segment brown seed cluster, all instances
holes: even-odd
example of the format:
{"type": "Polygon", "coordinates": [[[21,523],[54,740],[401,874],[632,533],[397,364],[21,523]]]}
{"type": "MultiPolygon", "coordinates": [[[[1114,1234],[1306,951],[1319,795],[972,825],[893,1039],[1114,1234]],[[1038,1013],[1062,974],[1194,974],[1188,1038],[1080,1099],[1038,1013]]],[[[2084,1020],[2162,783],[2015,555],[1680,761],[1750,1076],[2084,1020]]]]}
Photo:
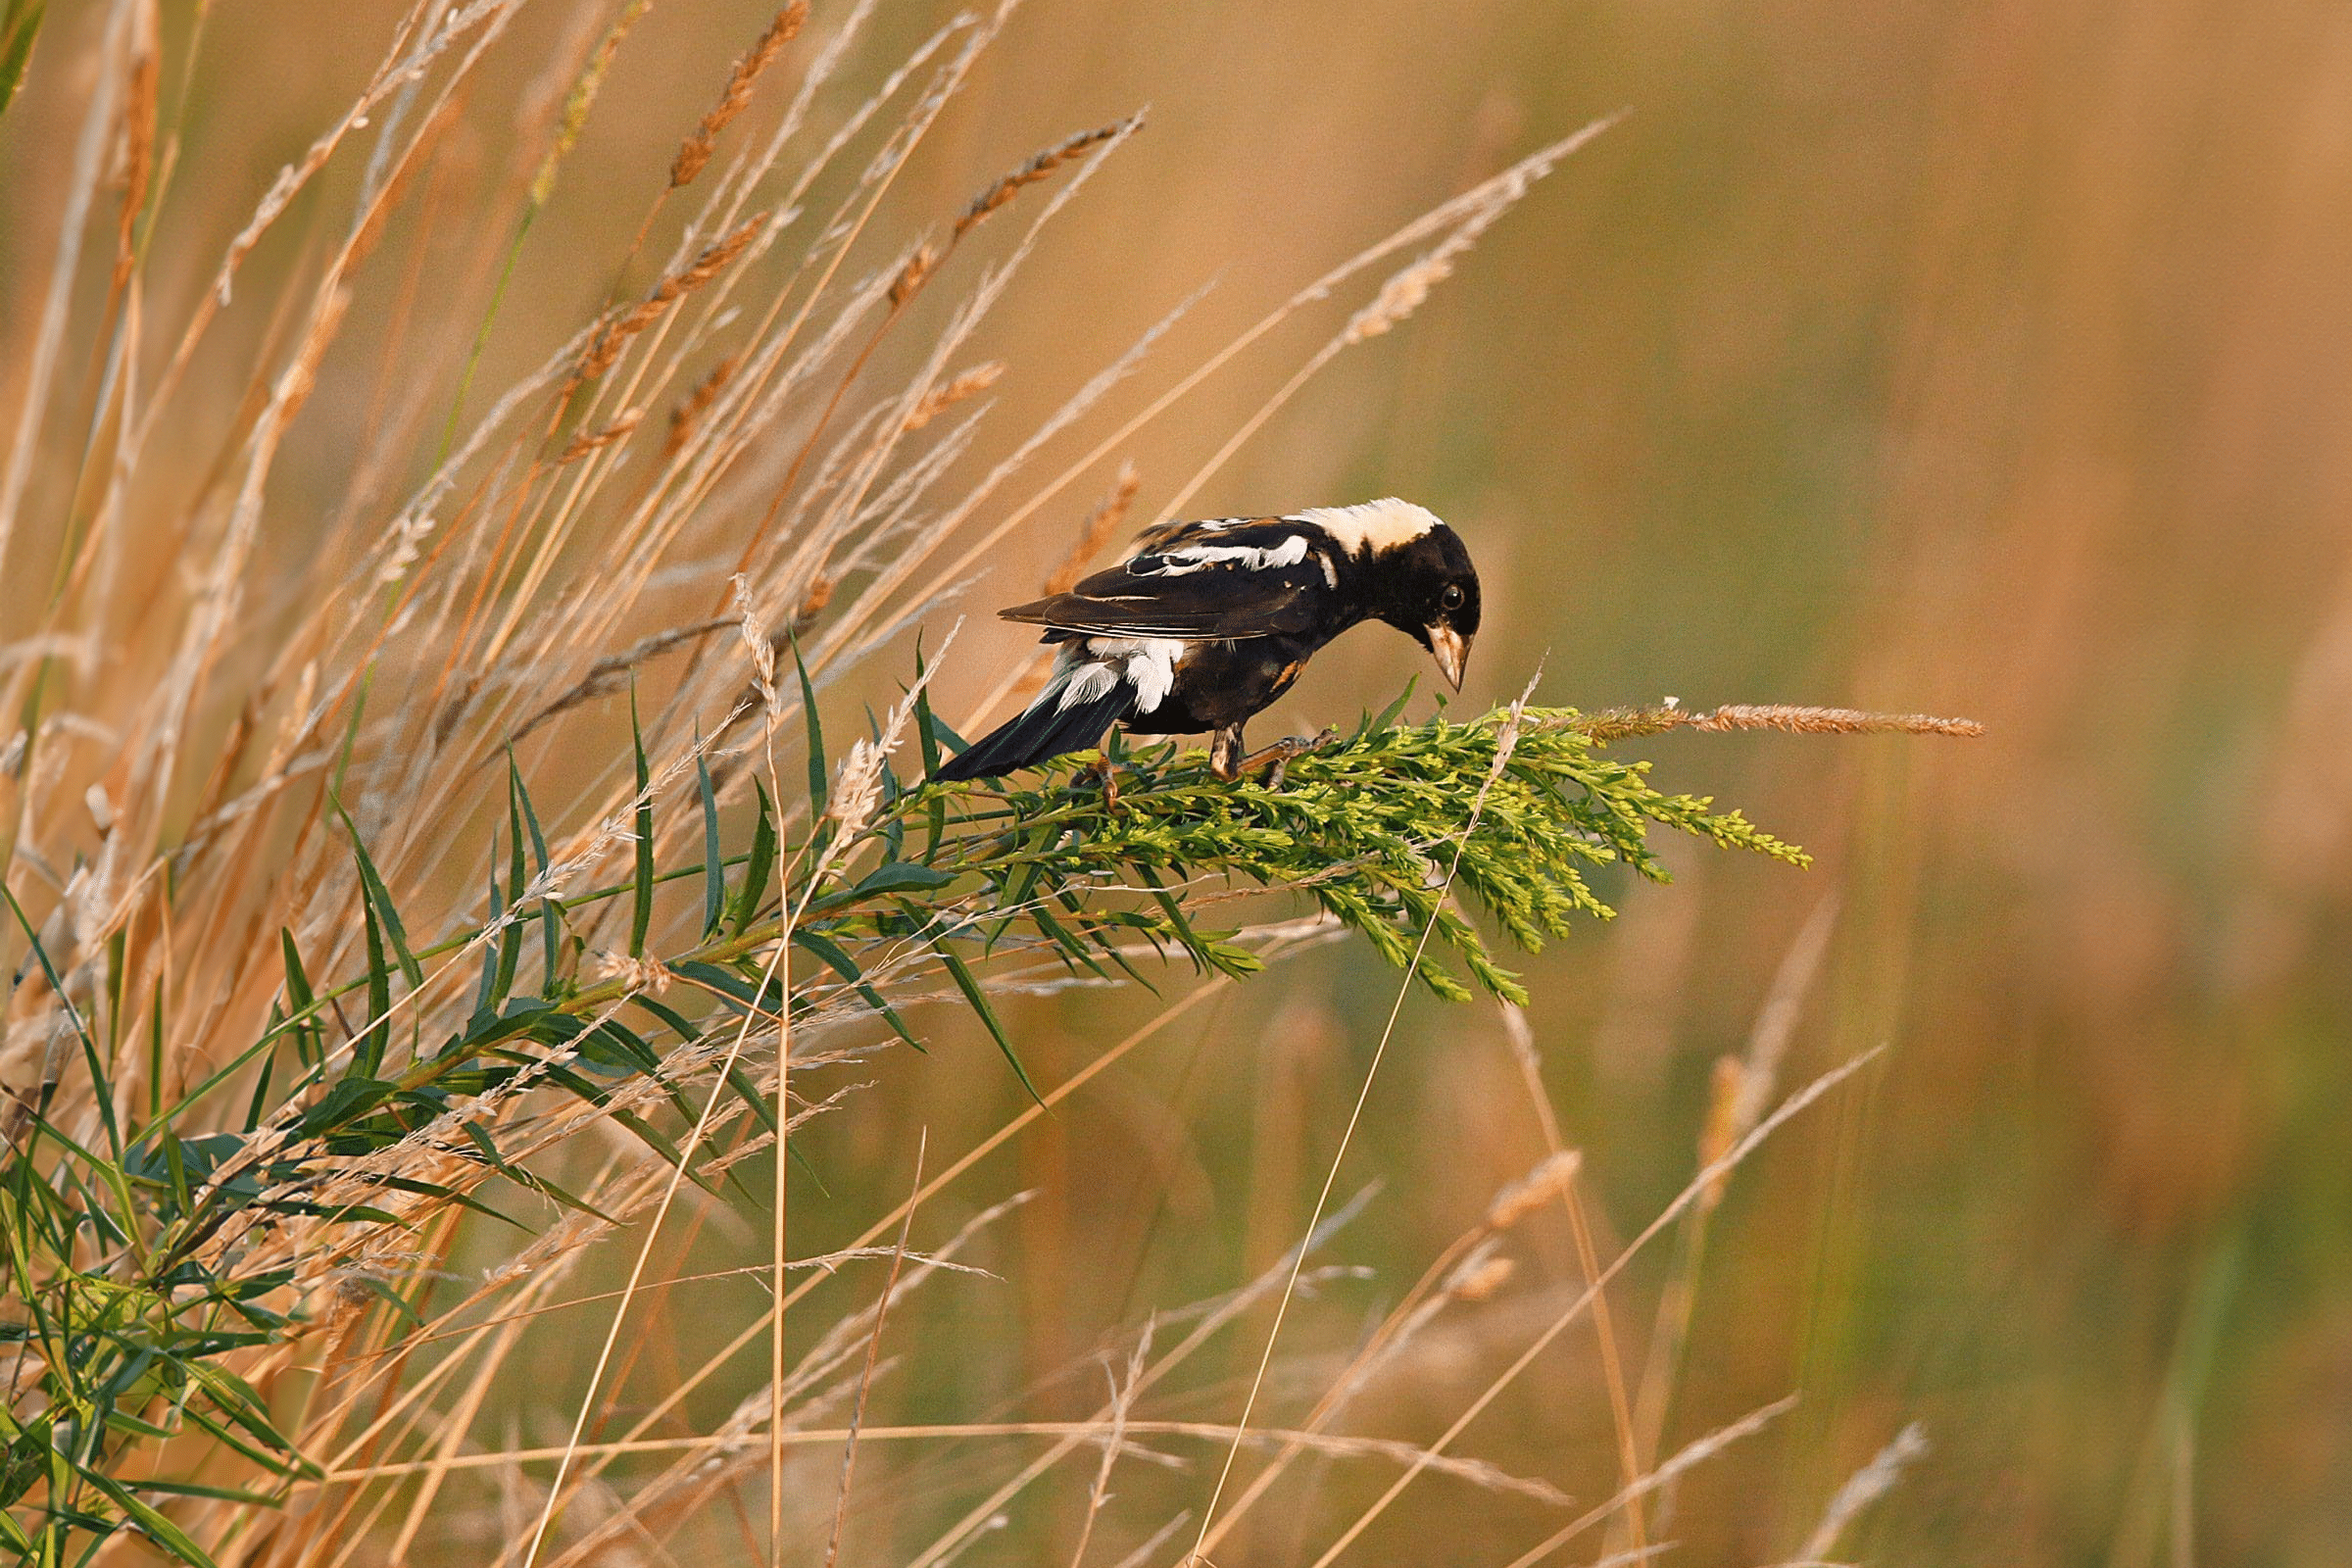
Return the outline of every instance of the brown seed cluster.
{"type": "Polygon", "coordinates": [[[636,428],[643,418],[643,410],[628,409],[610,424],[599,430],[579,432],[556,459],[556,466],[562,466],[622,440],[636,428]]]}
{"type": "Polygon", "coordinates": [[[692,437],[703,416],[741,365],[742,356],[738,354],[721,359],[671,412],[662,456],[665,461],[683,450],[692,437]]]}
{"type": "Polygon", "coordinates": [[[703,249],[685,268],[662,278],[640,304],[614,318],[594,338],[579,369],[579,380],[592,380],[609,371],[630,340],[650,325],[678,299],[700,288],[740,256],[766,221],[766,214],[757,214],[732,232],[703,249]]]}
{"type": "Polygon", "coordinates": [[[1123,524],[1140,486],[1140,472],[1132,463],[1124,464],[1111,491],[1080,526],[1079,535],[1070,552],[1044,582],[1043,591],[1049,597],[1070,591],[1094,560],[1123,524]]]}
{"type": "Polygon", "coordinates": [[[712,157],[718,135],[748,103],[756,82],[804,25],[809,10],[806,0],[795,0],[777,13],[753,48],[737,61],[719,98],[682,144],[674,157],[669,179],[670,189],[682,187],[697,177],[712,157]]]}
{"type": "Polygon", "coordinates": [[[920,288],[939,265],[941,254],[937,247],[927,241],[916,244],[893,281],[888,292],[888,302],[894,312],[901,309],[920,288]]]}
{"type": "Polygon", "coordinates": [[[1001,378],[1006,368],[1002,362],[987,362],[959,373],[946,382],[934,388],[916,403],[905,419],[904,428],[909,432],[922,428],[951,407],[986,390],[1001,378]]]}
{"type": "Polygon", "coordinates": [[[975,196],[954,226],[954,237],[958,239],[1014,197],[1020,189],[1045,178],[1079,154],[1125,131],[1134,122],[1123,121],[1076,134],[1054,146],[1041,151],[975,196]]]}

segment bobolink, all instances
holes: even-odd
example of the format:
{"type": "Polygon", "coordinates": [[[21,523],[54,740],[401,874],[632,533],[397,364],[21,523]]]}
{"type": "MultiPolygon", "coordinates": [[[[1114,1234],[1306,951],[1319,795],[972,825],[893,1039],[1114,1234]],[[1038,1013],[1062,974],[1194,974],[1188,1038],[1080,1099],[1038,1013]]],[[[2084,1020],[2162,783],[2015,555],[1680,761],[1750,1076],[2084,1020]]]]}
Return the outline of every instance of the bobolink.
{"type": "Polygon", "coordinates": [[[1428,647],[1456,691],[1480,621],[1480,580],[1459,536],[1426,509],[1393,498],[1348,507],[1312,509],[1283,516],[1177,522],[1147,532],[1124,564],[1084,579],[1071,591],[999,612],[1006,619],[1044,625],[1043,643],[1061,645],[1054,673],[1024,711],[941,766],[935,776],[948,781],[999,776],[1098,743],[1113,722],[1143,735],[1215,731],[1210,760],[1221,778],[1298,754],[1298,746],[1287,742],[1244,758],[1244,723],[1286,692],[1316,650],[1360,621],[1381,619],[1428,647]]]}

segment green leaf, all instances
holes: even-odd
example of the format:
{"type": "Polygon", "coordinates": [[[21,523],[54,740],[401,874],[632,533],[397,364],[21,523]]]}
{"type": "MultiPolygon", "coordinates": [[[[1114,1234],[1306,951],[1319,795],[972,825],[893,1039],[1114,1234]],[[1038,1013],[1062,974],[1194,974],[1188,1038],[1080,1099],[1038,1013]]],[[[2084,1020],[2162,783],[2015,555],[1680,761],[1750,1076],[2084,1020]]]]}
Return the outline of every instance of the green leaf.
{"type": "Polygon", "coordinates": [[[933,950],[939,955],[958,988],[986,1026],[1024,1089],[1039,1105],[1045,1104],[967,962],[950,949],[943,938],[933,943],[933,950]]]}
{"type": "MultiPolygon", "coordinates": [[[[534,864],[533,877],[545,877],[550,863],[546,840],[510,748],[511,814],[518,812],[531,842],[534,864]]],[[[561,905],[554,897],[546,897],[541,900],[541,920],[544,950],[543,993],[551,997],[558,993],[563,930],[561,905]]],[[[517,837],[514,850],[516,898],[520,896],[520,841],[517,837]]]]}
{"type": "MultiPolygon", "coordinates": [[[[474,1011],[479,1012],[494,1009],[504,999],[500,993],[499,962],[503,942],[493,940],[484,952],[481,960],[481,972],[476,994],[474,1011]]],[[[494,831],[491,857],[492,866],[489,881],[486,929],[496,929],[505,911],[505,899],[497,872],[497,847],[494,831]]]]}
{"type": "MultiPolygon", "coordinates": [[[[275,1051],[264,1054],[244,1121],[244,1129],[249,1132],[259,1126],[270,1102],[270,1096],[276,1059],[275,1051]]],[[[272,1002],[268,1032],[273,1034],[277,1032],[282,1022],[282,1009],[272,1002]]]]}
{"type": "Polygon", "coordinates": [[[863,974],[853,958],[837,944],[821,933],[810,929],[796,929],[793,934],[794,942],[819,957],[856,988],[900,1038],[919,1052],[927,1051],[875,987],[865,981],[863,974]]]}
{"type": "Polygon", "coordinates": [[[631,704],[632,739],[638,803],[635,813],[634,896],[628,953],[631,957],[642,957],[651,921],[656,880],[654,835],[655,827],[650,769],[639,722],[635,692],[632,685],[631,704]]]}
{"type": "Polygon", "coordinates": [[[317,1023],[301,1021],[314,1016],[318,1004],[289,928],[281,927],[281,954],[286,979],[287,999],[295,1024],[293,1032],[298,1059],[307,1067],[315,1066],[322,1059],[323,1050],[317,1023]]]}
{"type": "Polygon", "coordinates": [[[1392,727],[1409,703],[1417,687],[1418,675],[1409,676],[1403,689],[1395,700],[1365,726],[1365,733],[1385,731],[1392,727]]]}
{"type": "Polygon", "coordinates": [[[770,802],[762,783],[755,778],[758,812],[744,883],[738,892],[726,921],[729,932],[740,936],[757,915],[764,897],[769,878],[774,870],[777,852],[777,835],[770,802]]]}
{"type": "Polygon", "coordinates": [[[410,949],[406,933],[396,907],[350,816],[340,802],[330,795],[330,804],[352,840],[366,903],[374,909],[402,972],[413,990],[423,985],[422,970],[410,949]]]}
{"type": "Polygon", "coordinates": [[[704,826],[704,900],[705,915],[702,931],[706,940],[721,929],[726,904],[725,869],[715,790],[698,727],[695,754],[698,787],[704,826]]]}
{"type": "Polygon", "coordinates": [[[368,1024],[354,1042],[354,1068],[362,1077],[372,1077],[381,1064],[389,1035],[389,1013],[391,1005],[390,974],[373,901],[363,901],[366,948],[368,969],[367,987],[368,1024]]]}
{"type": "Polygon", "coordinates": [[[958,874],[911,862],[894,861],[879,867],[854,886],[819,898],[808,904],[803,913],[815,914],[885,895],[937,889],[955,882],[958,874]]]}
{"type": "Polygon", "coordinates": [[[143,1533],[179,1560],[196,1568],[217,1568],[213,1560],[197,1544],[162,1513],[136,1496],[131,1491],[96,1469],[76,1466],[76,1472],[82,1479],[122,1507],[143,1533]]]}
{"type": "Polygon", "coordinates": [[[806,721],[810,813],[812,821],[822,817],[828,799],[828,783],[824,739],[812,683],[795,636],[791,641],[804,706],[804,716],[806,721]]]}
{"type": "Polygon", "coordinates": [[[0,10],[0,114],[4,114],[27,70],[29,59],[45,11],[45,0],[8,0],[4,10],[0,10]]]}
{"type": "Polygon", "coordinates": [[[14,894],[0,881],[0,896],[4,896],[29,946],[81,1045],[111,1154],[119,1166],[122,1149],[121,1132],[113,1102],[114,1095],[97,1051],[76,1006],[73,1003],[38,935],[14,894]]]}

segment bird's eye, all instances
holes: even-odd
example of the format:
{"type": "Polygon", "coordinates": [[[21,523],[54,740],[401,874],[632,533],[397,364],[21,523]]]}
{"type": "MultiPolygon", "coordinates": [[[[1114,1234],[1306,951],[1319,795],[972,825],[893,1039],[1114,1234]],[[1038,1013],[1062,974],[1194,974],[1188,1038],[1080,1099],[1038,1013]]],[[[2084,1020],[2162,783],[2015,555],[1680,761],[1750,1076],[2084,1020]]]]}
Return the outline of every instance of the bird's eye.
{"type": "Polygon", "coordinates": [[[1463,588],[1458,584],[1447,584],[1441,596],[1441,604],[1444,609],[1450,611],[1461,607],[1465,597],[1463,588]]]}

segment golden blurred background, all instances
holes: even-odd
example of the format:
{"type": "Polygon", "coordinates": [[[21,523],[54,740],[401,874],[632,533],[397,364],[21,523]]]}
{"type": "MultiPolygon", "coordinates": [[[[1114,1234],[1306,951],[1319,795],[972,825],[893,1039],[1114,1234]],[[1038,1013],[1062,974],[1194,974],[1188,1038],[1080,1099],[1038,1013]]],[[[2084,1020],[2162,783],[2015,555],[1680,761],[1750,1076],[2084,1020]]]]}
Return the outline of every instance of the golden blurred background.
{"type": "MultiPolygon", "coordinates": [[[[1334,262],[1543,142],[1629,111],[1529,195],[1406,326],[1345,354],[1209,480],[1190,510],[1215,515],[1402,494],[1447,516],[1477,552],[1490,609],[1463,704],[1507,701],[1541,662],[1549,703],[1805,701],[1971,715],[1984,740],[1676,735],[1641,746],[1668,787],[1716,795],[1820,858],[1810,873],[1675,849],[1672,886],[1607,885],[1623,915],[1531,963],[1532,1022],[1564,1139],[1585,1153],[1604,1252],[1641,1229],[1694,1169],[1717,1057],[1743,1051],[1783,974],[1791,1084],[1876,1046],[1887,1053],[1740,1171],[1709,1235],[1667,1446],[1794,1390],[1795,1410],[1690,1477],[1651,1526],[1683,1562],[1772,1563],[1792,1553],[1838,1484],[1912,1420],[1932,1447],[1846,1542],[1853,1560],[2042,1564],[2340,1563],[2352,1541],[2352,13],[2316,1],[1652,4],[1029,0],[888,200],[891,234],[939,218],[1037,146],[1148,107],[1149,124],[1072,205],[976,347],[1008,362],[995,417],[1023,430],[1198,286],[1215,284],[1154,358],[1189,365],[1334,262]]],[[[893,1320],[907,1419],[1093,1408],[1104,1336],[1267,1268],[1301,1229],[1396,991],[1395,972],[1349,945],[1311,954],[1185,1016],[992,1162],[970,1202],[1036,1188],[968,1280],[893,1320]]],[[[1369,1272],[1324,1282],[1288,1325],[1273,1407],[1297,1414],[1364,1326],[1544,1148],[1494,1008],[1412,997],[1338,1188],[1384,1185],[1333,1254],[1369,1272]]],[[[771,7],[666,0],[627,38],[550,208],[531,232],[477,384],[501,386],[594,312],[678,139],[771,7]]],[[[151,315],[182,318],[261,193],[366,77],[399,8],[218,0],[192,82],[185,153],[155,242],[151,315]]],[[[449,366],[481,320],[502,249],[452,223],[369,284],[274,479],[264,552],[298,559],[318,518],[390,508],[416,473],[352,474],[362,436],[408,419],[421,472],[453,383],[410,386],[363,346],[400,308],[449,366]]],[[[903,1195],[915,1142],[960,1151],[1021,1102],[984,1035],[944,1023],[932,1054],[882,1057],[868,1102],[810,1141],[826,1191],[795,1211],[797,1252],[836,1244],[903,1195]]],[[[100,9],[54,7],[26,88],[0,129],[1,388],[31,338],[100,9]]],[[[503,245],[531,164],[515,147],[612,11],[549,3],[521,11],[429,173],[503,245]]],[[[1566,1336],[1461,1446],[1595,1499],[1617,1473],[1591,1337],[1566,1336]]],[[[1174,492],[1344,317],[1301,319],[1135,439],[1143,510],[1174,492]]],[[[1084,509],[1076,495],[992,557],[939,693],[959,719],[1028,643],[985,612],[1033,592],[1084,509]]],[[[1366,1538],[1361,1561],[1501,1564],[1549,1528],[1534,1503],[1452,1488],[1366,1538]]],[[[1452,1332],[1360,1415],[1365,1431],[1430,1437],[1531,1331],[1502,1307],[1452,1332]]],[[[1260,731],[1347,722],[1425,670],[1407,642],[1364,631],[1332,649],[1260,731]]],[[[1159,1009],[1147,994],[1081,992],[1011,1010],[1031,1070],[1059,1080],[1159,1009]]],[[[897,1563],[973,1497],[964,1476],[909,1466],[851,1557],[897,1563]]],[[[497,1419],[560,1443],[581,1349],[539,1340],[497,1419]]],[[[960,1560],[1067,1561],[1082,1474],[960,1560]]],[[[268,335],[270,275],[300,269],[320,231],[296,221],[257,252],[219,341],[268,335]]],[[[1676,1262],[1663,1244],[1639,1257],[1611,1298],[1636,1366],[1676,1262]]],[[[867,88],[949,9],[887,5],[844,90],[867,88]]],[[[1310,1562],[1320,1541],[1300,1509],[1229,1542],[1222,1564],[1310,1562]]],[[[1260,1312],[1181,1412],[1230,1419],[1267,1324],[1260,1312]]],[[[234,382],[170,442],[201,468],[237,418],[234,382]]],[[[1343,1520],[1373,1483],[1337,1465],[1317,1480],[1343,1520]]],[[[1532,1226],[1557,1287],[1575,1278],[1565,1227],[1532,1226]]],[[[1201,1469],[1132,1484],[1198,1507],[1201,1469]]],[[[31,494],[59,508],[72,473],[40,471],[31,494]]],[[[163,7],[167,61],[193,12],[163,7]]]]}

